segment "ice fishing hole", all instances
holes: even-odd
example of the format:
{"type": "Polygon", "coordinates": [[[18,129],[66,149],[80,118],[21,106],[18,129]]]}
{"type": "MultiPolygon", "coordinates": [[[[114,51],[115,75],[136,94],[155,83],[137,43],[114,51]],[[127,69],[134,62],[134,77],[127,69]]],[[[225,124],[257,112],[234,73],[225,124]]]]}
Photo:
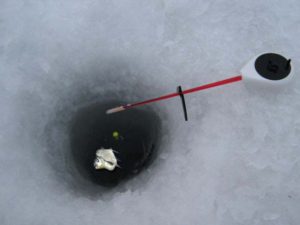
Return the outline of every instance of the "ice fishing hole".
{"type": "Polygon", "coordinates": [[[150,165],[156,157],[158,152],[160,131],[161,131],[161,120],[154,110],[149,107],[143,107],[136,109],[131,109],[121,112],[109,115],[104,112],[108,109],[120,105],[119,101],[112,101],[104,103],[97,103],[84,107],[76,112],[71,122],[70,139],[71,154],[77,170],[80,175],[94,183],[102,186],[111,187],[115,186],[121,182],[130,178],[138,174],[150,165]],[[113,149],[118,162],[118,167],[111,171],[105,169],[99,170],[95,169],[93,163],[96,155],[96,151],[101,148],[113,149]],[[118,135],[116,138],[116,131],[118,135]]]}

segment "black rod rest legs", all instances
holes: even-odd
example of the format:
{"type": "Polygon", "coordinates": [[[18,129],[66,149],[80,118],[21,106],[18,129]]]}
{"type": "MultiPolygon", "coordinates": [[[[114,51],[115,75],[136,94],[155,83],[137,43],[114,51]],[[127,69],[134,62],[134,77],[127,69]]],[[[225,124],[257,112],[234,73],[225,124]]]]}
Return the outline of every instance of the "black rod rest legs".
{"type": "Polygon", "coordinates": [[[181,86],[178,86],[177,88],[177,92],[179,93],[182,103],[184,113],[185,121],[188,121],[187,111],[185,101],[184,94],[183,94],[181,86]]]}

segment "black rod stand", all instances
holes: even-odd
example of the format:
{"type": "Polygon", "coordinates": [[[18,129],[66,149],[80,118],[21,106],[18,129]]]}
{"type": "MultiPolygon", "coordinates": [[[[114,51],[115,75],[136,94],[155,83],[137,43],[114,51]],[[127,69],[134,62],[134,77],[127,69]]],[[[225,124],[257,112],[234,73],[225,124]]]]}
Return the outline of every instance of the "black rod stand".
{"type": "Polygon", "coordinates": [[[187,111],[185,101],[184,94],[183,94],[181,86],[178,86],[177,89],[177,91],[180,96],[182,103],[184,113],[185,121],[188,121],[187,111]]]}

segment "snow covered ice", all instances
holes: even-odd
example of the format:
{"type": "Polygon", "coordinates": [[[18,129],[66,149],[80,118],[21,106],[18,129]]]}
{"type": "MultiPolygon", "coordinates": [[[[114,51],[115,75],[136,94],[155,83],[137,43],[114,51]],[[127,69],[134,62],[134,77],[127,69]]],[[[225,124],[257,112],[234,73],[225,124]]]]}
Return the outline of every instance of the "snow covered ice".
{"type": "Polygon", "coordinates": [[[0,15],[0,225],[69,224],[160,224],[279,225],[296,225],[300,223],[300,116],[300,83],[299,79],[300,35],[300,2],[296,0],[278,1],[225,1],[181,0],[175,1],[159,0],[145,1],[131,0],[43,1],[1,0],[0,15]],[[185,96],[190,122],[184,120],[179,98],[151,105],[163,121],[161,143],[158,157],[148,169],[127,182],[110,190],[105,190],[101,187],[85,184],[77,174],[67,153],[69,140],[67,128],[72,117],[82,106],[111,99],[121,99],[128,103],[143,100],[175,91],[179,84],[184,89],[238,75],[241,68],[250,58],[264,52],[276,52],[292,59],[296,77],[290,87],[279,92],[249,89],[241,82],[185,96]]]}

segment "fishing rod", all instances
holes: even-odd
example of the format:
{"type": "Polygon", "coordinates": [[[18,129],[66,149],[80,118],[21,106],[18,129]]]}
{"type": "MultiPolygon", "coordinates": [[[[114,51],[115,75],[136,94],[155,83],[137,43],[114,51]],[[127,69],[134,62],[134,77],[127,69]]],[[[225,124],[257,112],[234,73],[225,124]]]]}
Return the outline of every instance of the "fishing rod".
{"type": "Polygon", "coordinates": [[[183,91],[179,85],[176,92],[168,94],[155,98],[139,102],[118,106],[107,110],[105,114],[110,114],[119,112],[139,106],[180,96],[182,101],[183,108],[186,122],[187,120],[187,115],[185,102],[184,95],[187,94],[212,88],[237,82],[244,80],[247,84],[253,85],[253,84],[257,87],[272,88],[276,89],[288,83],[292,78],[294,73],[293,72],[291,63],[291,59],[288,59],[283,56],[279,54],[273,53],[265,53],[252,58],[241,70],[241,74],[236,76],[215,82],[199,86],[189,89],[183,91]]]}

